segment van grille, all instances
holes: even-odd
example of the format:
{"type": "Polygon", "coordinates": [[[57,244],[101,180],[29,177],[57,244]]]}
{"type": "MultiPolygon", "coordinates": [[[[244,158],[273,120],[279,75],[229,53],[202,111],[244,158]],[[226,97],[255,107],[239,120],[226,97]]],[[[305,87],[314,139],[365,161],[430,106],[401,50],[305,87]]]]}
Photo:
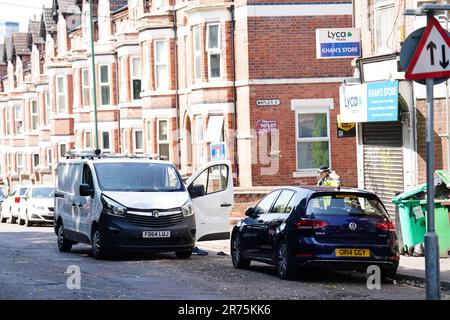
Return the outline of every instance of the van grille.
{"type": "Polygon", "coordinates": [[[139,226],[155,228],[172,226],[175,225],[183,220],[183,214],[180,212],[175,214],[169,215],[162,215],[158,217],[152,217],[148,215],[139,215],[131,214],[127,212],[125,215],[126,220],[131,223],[139,226]]]}

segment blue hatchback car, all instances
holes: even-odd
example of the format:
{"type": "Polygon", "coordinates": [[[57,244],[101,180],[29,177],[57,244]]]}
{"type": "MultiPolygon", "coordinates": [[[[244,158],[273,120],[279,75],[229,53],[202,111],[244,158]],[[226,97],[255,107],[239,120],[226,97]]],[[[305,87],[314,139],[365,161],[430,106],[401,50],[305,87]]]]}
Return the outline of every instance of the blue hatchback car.
{"type": "Polygon", "coordinates": [[[383,279],[395,277],[399,261],[399,252],[395,227],[381,201],[374,193],[356,189],[338,189],[327,187],[280,187],[267,194],[256,206],[247,209],[245,216],[233,229],[231,239],[231,251],[232,261],[235,268],[248,268],[252,260],[277,265],[279,278],[290,279],[301,267],[327,267],[337,270],[364,270],[371,265],[378,265],[381,269],[383,279]]]}

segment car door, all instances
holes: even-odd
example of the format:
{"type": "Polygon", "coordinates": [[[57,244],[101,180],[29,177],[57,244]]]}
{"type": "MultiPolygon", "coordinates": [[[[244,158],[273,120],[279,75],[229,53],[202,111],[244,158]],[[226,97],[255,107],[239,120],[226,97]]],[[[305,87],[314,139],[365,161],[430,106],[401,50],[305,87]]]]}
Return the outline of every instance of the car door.
{"type": "Polygon", "coordinates": [[[267,229],[268,225],[264,222],[270,220],[268,216],[271,209],[275,201],[281,193],[282,189],[277,189],[266,195],[254,208],[254,215],[245,217],[241,232],[241,239],[242,247],[246,256],[254,258],[262,258],[266,259],[268,255],[264,255],[262,249],[265,243],[268,243],[269,239],[267,238],[269,233],[267,229]]]}
{"type": "MultiPolygon", "coordinates": [[[[77,227],[77,231],[85,236],[89,238],[90,236],[91,212],[93,202],[93,198],[90,196],[81,196],[79,193],[79,188],[75,191],[77,196],[75,201],[75,205],[78,210],[79,218],[77,227]]],[[[82,184],[86,184],[90,186],[90,188],[94,190],[94,183],[93,178],[92,171],[88,164],[84,164],[83,169],[81,181],[82,184]]]]}
{"type": "Polygon", "coordinates": [[[204,194],[195,196],[191,194],[192,199],[195,211],[196,227],[196,241],[221,240],[230,238],[230,226],[229,219],[234,200],[232,170],[231,162],[226,160],[210,162],[204,165],[189,178],[186,183],[188,190],[191,190],[193,186],[204,185],[204,194]]]}

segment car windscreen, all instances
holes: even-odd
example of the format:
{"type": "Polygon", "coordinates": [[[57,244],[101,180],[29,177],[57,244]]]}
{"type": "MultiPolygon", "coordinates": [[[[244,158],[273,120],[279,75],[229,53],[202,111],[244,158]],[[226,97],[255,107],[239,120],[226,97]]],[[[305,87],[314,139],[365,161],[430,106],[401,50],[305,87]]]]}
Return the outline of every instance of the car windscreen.
{"type": "Polygon", "coordinates": [[[326,195],[319,195],[314,197],[309,200],[306,212],[307,215],[337,215],[350,216],[354,215],[363,216],[388,216],[383,206],[379,200],[371,195],[357,194],[328,194],[326,195]]]}
{"type": "Polygon", "coordinates": [[[168,164],[129,162],[131,163],[98,163],[94,164],[100,189],[104,191],[133,192],[161,192],[184,191],[185,189],[180,177],[176,170],[172,165],[168,164]]]}
{"type": "Polygon", "coordinates": [[[26,188],[20,188],[19,192],[19,196],[24,196],[26,193],[28,189],[26,188]]]}
{"type": "Polygon", "coordinates": [[[53,198],[54,194],[54,188],[48,187],[50,188],[43,187],[41,188],[35,188],[32,190],[32,194],[31,197],[34,198],[53,198]]]}

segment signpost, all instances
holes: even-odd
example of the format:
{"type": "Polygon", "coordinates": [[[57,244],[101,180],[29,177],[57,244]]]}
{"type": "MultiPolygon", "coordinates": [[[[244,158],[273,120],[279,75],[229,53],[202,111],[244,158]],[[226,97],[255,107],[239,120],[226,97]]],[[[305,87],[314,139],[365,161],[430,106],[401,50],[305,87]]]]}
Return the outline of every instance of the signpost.
{"type": "Polygon", "coordinates": [[[425,260],[426,282],[426,293],[427,299],[434,300],[440,300],[440,278],[438,237],[435,231],[434,180],[434,116],[433,87],[435,83],[435,79],[450,78],[450,39],[447,33],[441,26],[434,16],[435,11],[450,10],[450,5],[442,4],[425,4],[419,8],[405,11],[405,15],[427,15],[427,26],[409,63],[405,75],[406,79],[420,82],[426,80],[426,86],[427,124],[426,147],[427,177],[427,232],[425,236],[425,260]]]}

